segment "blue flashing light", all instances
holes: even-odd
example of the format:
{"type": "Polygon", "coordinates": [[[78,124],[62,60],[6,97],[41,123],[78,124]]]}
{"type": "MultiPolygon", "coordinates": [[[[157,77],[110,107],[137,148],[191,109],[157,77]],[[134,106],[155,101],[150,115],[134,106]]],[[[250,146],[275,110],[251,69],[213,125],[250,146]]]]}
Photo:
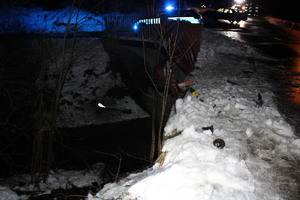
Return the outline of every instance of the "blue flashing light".
{"type": "Polygon", "coordinates": [[[170,5],[168,5],[168,7],[167,5],[165,9],[168,11],[171,11],[175,9],[174,6],[170,5]]]}
{"type": "Polygon", "coordinates": [[[133,31],[134,29],[135,31],[138,29],[138,25],[135,24],[133,27],[133,31]]]}

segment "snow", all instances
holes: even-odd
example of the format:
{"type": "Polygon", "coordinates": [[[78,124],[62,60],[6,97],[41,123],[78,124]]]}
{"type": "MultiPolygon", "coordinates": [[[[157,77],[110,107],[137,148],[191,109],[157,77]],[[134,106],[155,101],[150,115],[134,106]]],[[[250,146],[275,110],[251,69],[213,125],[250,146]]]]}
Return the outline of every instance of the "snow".
{"type": "Polygon", "coordinates": [[[31,176],[26,174],[22,175],[18,175],[11,177],[8,181],[4,179],[0,179],[0,199],[3,200],[28,199],[27,195],[19,196],[13,191],[19,191],[24,192],[33,191],[39,194],[39,195],[44,194],[50,194],[52,190],[61,189],[69,189],[73,187],[81,188],[84,187],[93,186],[93,183],[101,184],[101,173],[105,165],[101,163],[97,163],[91,166],[90,170],[76,171],[68,171],[60,169],[55,171],[50,171],[48,179],[44,182],[39,183],[38,187],[31,183],[31,176]],[[14,184],[17,183],[26,183],[21,186],[14,184]]]}
{"type": "Polygon", "coordinates": [[[217,199],[228,195],[232,196],[232,191],[234,191],[234,197],[231,199],[247,199],[244,197],[252,197],[255,188],[252,182],[247,181],[253,177],[245,166],[245,162],[236,158],[231,155],[227,155],[222,151],[211,145],[211,135],[201,134],[192,126],[187,128],[178,136],[167,141],[164,146],[163,151],[167,152],[163,166],[160,167],[159,172],[142,180],[131,187],[128,192],[141,199],[197,199],[200,197],[207,200],[213,196],[217,199]]]}
{"type": "Polygon", "coordinates": [[[4,186],[0,186],[0,200],[19,200],[20,198],[16,193],[9,189],[11,188],[4,186]]]}
{"type": "MultiPolygon", "coordinates": [[[[123,82],[119,73],[114,73],[108,70],[107,69],[109,62],[109,56],[104,50],[101,40],[94,38],[82,38],[75,41],[74,53],[72,57],[72,65],[69,70],[62,92],[62,96],[60,100],[60,104],[58,120],[58,127],[69,128],[76,127],[80,127],[92,125],[98,125],[148,117],[150,116],[140,107],[136,103],[128,94],[120,94],[116,96],[111,95],[108,93],[116,88],[122,88],[123,92],[127,88],[123,82]],[[97,103],[101,103],[108,107],[115,109],[115,110],[100,109],[97,103]],[[120,112],[125,109],[130,110],[130,113],[120,112]]],[[[54,88],[56,79],[52,79],[57,75],[57,68],[61,67],[59,63],[67,62],[70,57],[68,53],[63,59],[60,54],[60,50],[63,40],[52,40],[46,45],[52,48],[49,52],[57,52],[55,53],[51,53],[49,61],[50,65],[47,75],[49,77],[48,86],[54,88]]],[[[71,52],[73,40],[67,42],[67,47],[66,52],[71,52]]],[[[38,80],[36,84],[41,85],[38,80]]]]}
{"type": "MultiPolygon", "coordinates": [[[[68,21],[70,14],[71,7],[67,7],[63,9],[51,11],[46,11],[41,8],[31,7],[26,8],[22,7],[12,6],[0,6],[0,33],[64,33],[66,30],[66,25],[68,21]]],[[[72,16],[70,20],[71,27],[70,28],[73,33],[74,31],[81,32],[95,32],[102,31],[106,28],[104,26],[105,24],[102,16],[98,16],[93,14],[86,11],[83,11],[77,8],[74,8],[72,16]]]]}
{"type": "MultiPolygon", "coordinates": [[[[298,165],[300,153],[300,139],[296,137],[293,129],[279,112],[273,99],[272,86],[264,80],[262,68],[268,65],[264,61],[268,58],[246,44],[236,41],[210,30],[204,29],[203,32],[201,48],[196,65],[196,69],[187,79],[196,82],[192,87],[201,95],[199,99],[188,92],[185,98],[176,100],[176,113],[173,109],[163,133],[169,138],[163,145],[164,159],[162,163],[157,163],[148,169],[138,173],[133,173],[117,182],[106,184],[96,195],[88,194],[87,200],[97,199],[150,200],[180,200],[184,199],[193,200],[211,200],[224,199],[228,200],[299,199],[297,188],[299,183],[295,176],[299,173],[298,165]],[[213,141],[218,138],[223,139],[226,146],[222,149],[213,145],[213,141]],[[214,127],[208,130],[204,127],[214,127]],[[258,100],[261,95],[262,101],[258,100]]],[[[46,183],[40,185],[41,193],[47,193],[56,188],[67,188],[73,185],[80,187],[90,184],[95,181],[101,181],[97,174],[97,172],[89,173],[81,171],[69,171],[59,170],[51,173],[46,183]]],[[[26,199],[26,196],[19,196],[13,191],[18,190],[29,191],[35,189],[29,183],[22,187],[12,186],[6,182],[14,178],[0,181],[0,199],[26,199]]],[[[86,66],[89,58],[80,61],[73,73],[82,78],[76,85],[86,81],[94,82],[100,81],[93,75],[88,78],[84,76],[85,72],[79,66],[86,66]]],[[[68,87],[63,90],[65,100],[73,101],[73,96],[68,94],[68,87]]],[[[87,87],[78,92],[83,97],[91,91],[86,91],[87,87]]],[[[97,74],[103,74],[105,67],[95,70],[97,74]]],[[[80,115],[80,110],[76,111],[76,108],[71,108],[76,114],[80,115]]],[[[24,175],[24,182],[29,182],[29,177],[24,175]]],[[[118,100],[114,100],[115,105],[122,105],[118,100]]],[[[104,52],[101,58],[108,59],[104,52]]],[[[92,120],[95,115],[91,115],[87,118],[92,120]]],[[[31,32],[35,28],[25,29],[31,32]]],[[[68,124],[75,124],[75,119],[68,124]]],[[[60,119],[63,125],[67,122],[60,119]]],[[[73,85],[71,80],[67,85],[73,85]]],[[[47,26],[42,30],[48,30],[47,26]]],[[[110,98],[106,102],[112,102],[110,98]]],[[[106,65],[104,60],[101,64],[106,65]]]]}
{"type": "Polygon", "coordinates": [[[121,199],[128,200],[133,199],[144,200],[187,199],[191,200],[206,199],[297,199],[297,182],[287,170],[297,170],[297,160],[300,154],[299,140],[294,134],[294,130],[284,119],[278,111],[274,102],[270,84],[265,82],[259,69],[263,64],[263,60],[267,58],[251,47],[208,30],[204,30],[201,50],[198,57],[197,68],[188,79],[197,82],[193,87],[200,95],[200,100],[189,93],[185,98],[176,100],[176,111],[172,112],[165,128],[165,135],[170,138],[165,142],[162,150],[166,156],[162,165],[158,163],[152,167],[140,173],[130,175],[126,178],[116,183],[107,184],[94,197],[90,195],[88,199],[121,199]],[[222,149],[216,148],[212,143],[217,138],[224,139],[226,146],[222,149]],[[202,129],[213,125],[213,131],[202,129]],[[263,103],[259,102],[258,93],[262,96],[263,103]],[[253,65],[251,58],[255,56],[256,61],[253,65]]]}

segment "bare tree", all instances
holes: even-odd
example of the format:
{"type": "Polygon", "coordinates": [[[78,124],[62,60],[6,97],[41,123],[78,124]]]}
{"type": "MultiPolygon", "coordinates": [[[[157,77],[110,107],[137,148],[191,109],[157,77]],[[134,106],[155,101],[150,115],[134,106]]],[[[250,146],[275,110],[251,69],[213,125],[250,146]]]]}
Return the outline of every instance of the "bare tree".
{"type": "MultiPolygon", "coordinates": [[[[57,77],[55,85],[52,92],[46,96],[44,92],[46,88],[41,88],[37,100],[37,110],[36,114],[37,122],[35,127],[33,147],[32,171],[33,177],[33,181],[37,183],[42,179],[46,181],[50,170],[53,166],[55,159],[53,149],[55,138],[57,126],[57,120],[59,109],[59,102],[62,90],[69,70],[72,65],[73,56],[74,52],[75,39],[75,32],[72,42],[71,46],[71,50],[69,54],[66,53],[67,45],[67,36],[71,28],[71,20],[74,15],[73,11],[75,6],[76,0],[74,0],[71,7],[65,33],[64,34],[63,43],[61,51],[61,59],[57,65],[57,77]],[[50,97],[48,96],[50,95],[52,101],[48,102],[50,106],[45,106],[45,99],[50,97]]],[[[49,67],[46,62],[41,72],[43,78],[46,72],[49,67]]],[[[44,47],[44,52],[45,60],[47,60],[47,53],[44,47]]],[[[45,83],[42,77],[41,83],[45,83]]]]}

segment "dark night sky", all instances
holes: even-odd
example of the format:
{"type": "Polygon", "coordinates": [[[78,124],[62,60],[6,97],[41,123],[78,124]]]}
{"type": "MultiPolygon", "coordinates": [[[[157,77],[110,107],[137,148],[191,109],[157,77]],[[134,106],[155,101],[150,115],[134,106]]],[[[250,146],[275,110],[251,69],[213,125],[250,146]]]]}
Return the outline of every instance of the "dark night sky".
{"type": "MultiPolygon", "coordinates": [[[[265,12],[265,14],[270,14],[277,17],[290,20],[300,22],[300,9],[295,0],[246,0],[246,2],[252,2],[260,4],[265,12]]],[[[76,0],[78,5],[79,4],[87,9],[92,9],[95,4],[99,6],[99,2],[102,2],[100,6],[105,7],[105,10],[118,9],[120,8],[124,10],[130,10],[134,11],[146,4],[147,1],[149,5],[154,1],[158,4],[160,3],[163,4],[167,1],[175,1],[177,0],[101,0],[103,1],[97,0],[76,0]]],[[[43,6],[48,9],[61,8],[71,4],[73,0],[23,0],[23,2],[30,2],[36,5],[43,6]]],[[[203,3],[207,5],[211,4],[215,7],[221,7],[228,6],[232,4],[234,0],[186,0],[188,4],[191,4],[195,6],[199,5],[203,3]]],[[[4,2],[22,2],[21,0],[17,1],[7,0],[0,0],[0,4],[4,2]]],[[[183,4],[184,0],[179,0],[183,4]]]]}
{"type": "Polygon", "coordinates": [[[259,0],[260,3],[266,11],[267,13],[275,16],[281,18],[300,22],[299,7],[297,4],[297,1],[291,0],[284,0],[280,1],[276,0],[259,0]]]}

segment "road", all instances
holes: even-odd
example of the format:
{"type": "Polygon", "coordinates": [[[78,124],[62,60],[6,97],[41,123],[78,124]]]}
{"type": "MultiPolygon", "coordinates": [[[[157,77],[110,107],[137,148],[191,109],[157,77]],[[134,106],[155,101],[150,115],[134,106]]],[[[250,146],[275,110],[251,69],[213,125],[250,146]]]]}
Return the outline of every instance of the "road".
{"type": "Polygon", "coordinates": [[[258,49],[272,59],[266,63],[267,67],[264,74],[266,75],[267,79],[274,86],[273,90],[276,95],[277,104],[280,111],[286,118],[288,122],[294,126],[296,134],[300,137],[300,32],[298,23],[296,26],[290,22],[285,21],[270,17],[249,17],[247,21],[242,21],[238,24],[233,25],[226,21],[221,21],[216,26],[210,28],[216,31],[231,38],[250,45],[258,49]]]}

